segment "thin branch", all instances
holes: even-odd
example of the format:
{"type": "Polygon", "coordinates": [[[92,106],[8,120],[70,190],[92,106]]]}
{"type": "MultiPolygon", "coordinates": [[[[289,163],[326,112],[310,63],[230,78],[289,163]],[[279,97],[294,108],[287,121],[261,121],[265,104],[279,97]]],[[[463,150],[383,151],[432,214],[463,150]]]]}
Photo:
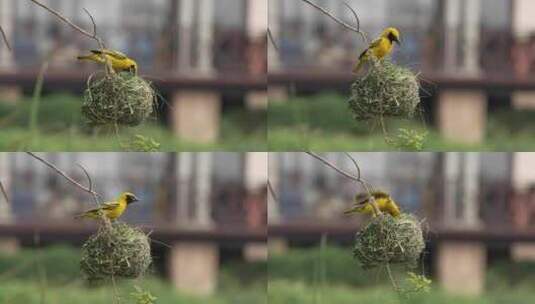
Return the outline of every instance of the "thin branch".
{"type": "Polygon", "coordinates": [[[348,3],[344,1],[344,5],[351,11],[356,21],[356,28],[360,33],[360,18],[359,18],[357,13],[356,12],[348,3]]]}
{"type": "Polygon", "coordinates": [[[74,29],[83,35],[84,35],[92,39],[96,39],[95,35],[88,32],[80,27],[76,25],[68,19],[58,12],[50,8],[44,4],[36,0],[30,0],[30,1],[39,6],[43,8],[58,18],[65,23],[69,25],[74,29]]]}
{"type": "Polygon", "coordinates": [[[317,154],[313,152],[304,152],[307,154],[315,158],[327,166],[336,171],[340,174],[358,183],[362,182],[360,178],[349,173],[339,168],[333,164],[329,161],[323,158],[317,154]]]}
{"type": "Polygon", "coordinates": [[[75,24],[67,18],[63,16],[63,15],[37,0],[30,0],[30,1],[46,10],[68,25],[81,34],[91,39],[95,40],[98,44],[100,49],[105,49],[104,43],[101,38],[97,35],[96,24],[93,17],[85,7],[84,10],[88,15],[93,25],[93,33],[90,33],[75,24]]]}
{"type": "Polygon", "coordinates": [[[388,263],[386,263],[386,270],[390,280],[396,292],[400,295],[400,289],[398,284],[394,277],[390,268],[390,264],[388,263]]]}
{"type": "Polygon", "coordinates": [[[93,32],[92,36],[95,37],[97,37],[97,30],[96,23],[93,17],[86,8],[83,8],[84,12],[87,14],[91,21],[93,26],[93,32]]]}
{"type": "MultiPolygon", "coordinates": [[[[102,196],[101,195],[94,191],[91,187],[92,187],[92,183],[90,183],[90,188],[89,188],[82,185],[78,182],[76,181],[54,165],[46,160],[42,158],[31,152],[26,152],[27,154],[41,162],[50,168],[63,177],[72,184],[82,190],[92,195],[100,198],[102,196]]],[[[88,176],[87,172],[83,169],[86,175],[88,176]]]]}
{"type": "Polygon", "coordinates": [[[6,34],[2,27],[0,25],[0,32],[2,36],[3,40],[5,43],[7,47],[10,52],[12,51],[12,49],[10,45],[6,34]]]}
{"type": "Polygon", "coordinates": [[[339,168],[331,162],[325,159],[317,154],[313,152],[304,152],[313,157],[345,177],[350,179],[360,184],[364,188],[368,195],[368,199],[372,207],[377,215],[382,214],[371,192],[370,185],[364,180],[362,178],[360,174],[360,169],[355,159],[353,158],[347,153],[346,154],[352,161],[356,167],[358,172],[358,176],[355,176],[339,168]]]}
{"type": "Polygon", "coordinates": [[[3,184],[0,180],[0,191],[1,191],[4,198],[9,205],[10,202],[9,197],[8,197],[6,189],[5,189],[3,184]]]}
{"type": "Polygon", "coordinates": [[[270,29],[268,27],[267,33],[268,31],[268,38],[272,44],[274,48],[277,52],[279,52],[279,48],[270,29]]]}
{"type": "Polygon", "coordinates": [[[79,166],[86,176],[88,180],[88,184],[89,184],[88,188],[91,192],[92,196],[96,206],[99,207],[100,205],[98,200],[98,196],[94,193],[93,192],[93,183],[91,178],[89,174],[85,168],[80,164],[77,164],[77,166],[79,166]]]}
{"type": "Polygon", "coordinates": [[[309,0],[300,0],[308,4],[318,10],[323,14],[327,16],[346,29],[356,33],[360,35],[364,41],[368,42],[368,39],[365,33],[363,33],[360,29],[360,22],[358,18],[358,16],[354,10],[346,3],[346,6],[348,6],[357,20],[357,23],[358,27],[355,27],[343,21],[335,16],[324,8],[313,2],[309,0]]]}
{"type": "Polygon", "coordinates": [[[275,202],[279,202],[279,200],[277,194],[276,194],[274,189],[269,179],[268,178],[267,184],[269,192],[271,195],[275,202]]]}
{"type": "Polygon", "coordinates": [[[357,177],[360,181],[361,179],[361,171],[359,166],[355,159],[347,152],[345,152],[345,154],[353,163],[356,168],[357,172],[357,177]]]}

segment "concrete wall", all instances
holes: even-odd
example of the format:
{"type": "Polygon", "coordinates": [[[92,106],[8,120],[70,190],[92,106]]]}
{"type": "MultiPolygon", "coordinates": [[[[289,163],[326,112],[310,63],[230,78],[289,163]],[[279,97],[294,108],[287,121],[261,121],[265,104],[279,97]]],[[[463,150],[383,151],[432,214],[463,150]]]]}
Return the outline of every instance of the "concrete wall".
{"type": "Polygon", "coordinates": [[[483,292],[485,279],[486,257],[486,252],[483,244],[475,242],[444,241],[438,245],[437,271],[440,284],[447,292],[464,295],[479,295],[483,292]]]}
{"type": "Polygon", "coordinates": [[[531,0],[515,0],[513,8],[514,8],[513,15],[513,31],[516,36],[522,38],[527,38],[531,33],[535,31],[535,18],[533,18],[533,13],[535,10],[535,1],[531,0]]]}

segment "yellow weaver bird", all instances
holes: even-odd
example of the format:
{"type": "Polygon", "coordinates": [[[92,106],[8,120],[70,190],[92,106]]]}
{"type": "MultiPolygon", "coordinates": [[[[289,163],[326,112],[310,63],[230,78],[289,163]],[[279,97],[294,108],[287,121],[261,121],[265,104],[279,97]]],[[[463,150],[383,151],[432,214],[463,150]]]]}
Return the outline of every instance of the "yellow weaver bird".
{"type": "MultiPolygon", "coordinates": [[[[382,212],[388,213],[394,217],[399,216],[401,212],[399,208],[393,199],[387,193],[380,191],[372,191],[371,194],[375,200],[376,203],[379,210],[382,212]]],[[[376,214],[375,210],[370,202],[368,193],[363,194],[358,194],[355,198],[356,202],[353,207],[345,211],[344,214],[361,213],[366,214],[370,214],[375,218],[376,214]]]]}
{"type": "Polygon", "coordinates": [[[353,73],[357,73],[365,62],[369,60],[370,56],[372,56],[379,60],[383,59],[383,58],[391,53],[393,49],[393,43],[401,44],[400,39],[400,33],[398,29],[391,27],[385,29],[382,33],[380,37],[373,41],[367,49],[360,54],[358,62],[357,62],[353,69],[353,73]]]}
{"type": "Polygon", "coordinates": [[[125,71],[130,71],[137,75],[138,68],[137,63],[132,59],[128,57],[124,54],[120,52],[113,50],[109,50],[106,49],[102,50],[91,50],[91,54],[77,57],[78,60],[89,60],[94,61],[98,63],[106,64],[106,59],[109,61],[112,67],[116,72],[125,71]]]}
{"type": "Polygon", "coordinates": [[[133,194],[128,192],[124,192],[118,197],[116,201],[103,203],[100,207],[89,210],[84,212],[80,214],[75,217],[76,219],[81,218],[86,218],[99,219],[100,215],[100,211],[106,217],[111,220],[114,220],[123,214],[129,204],[138,201],[137,197],[133,194]]]}

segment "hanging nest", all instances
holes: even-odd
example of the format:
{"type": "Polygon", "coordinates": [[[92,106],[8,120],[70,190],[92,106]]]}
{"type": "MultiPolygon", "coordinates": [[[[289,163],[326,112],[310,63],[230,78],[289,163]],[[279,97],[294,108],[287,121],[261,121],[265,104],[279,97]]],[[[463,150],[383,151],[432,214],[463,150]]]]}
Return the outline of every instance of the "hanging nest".
{"type": "Polygon", "coordinates": [[[141,78],[129,72],[123,72],[119,73],[112,73],[100,78],[88,80],[87,88],[84,93],[84,100],[82,106],[82,112],[88,123],[93,126],[118,124],[120,125],[135,126],[140,124],[152,114],[156,95],[150,83],[141,78]]]}
{"type": "Polygon", "coordinates": [[[425,246],[422,230],[420,223],[414,216],[403,213],[395,218],[388,214],[383,214],[375,218],[357,234],[353,252],[355,258],[359,260],[363,268],[367,269],[386,264],[400,264],[412,268],[417,266],[421,254],[425,246]]]}
{"type": "Polygon", "coordinates": [[[123,223],[115,223],[110,226],[101,226],[84,244],[82,248],[82,255],[80,266],[82,271],[90,282],[113,277],[136,278],[144,274],[152,261],[149,240],[146,234],[140,230],[123,223]]]}
{"type": "Polygon", "coordinates": [[[370,64],[370,69],[367,75],[357,80],[352,84],[349,105],[355,119],[359,121],[364,120],[368,120],[385,117],[395,117],[412,118],[414,115],[420,102],[418,76],[408,69],[398,66],[387,60],[380,61],[372,58],[370,64]]]}

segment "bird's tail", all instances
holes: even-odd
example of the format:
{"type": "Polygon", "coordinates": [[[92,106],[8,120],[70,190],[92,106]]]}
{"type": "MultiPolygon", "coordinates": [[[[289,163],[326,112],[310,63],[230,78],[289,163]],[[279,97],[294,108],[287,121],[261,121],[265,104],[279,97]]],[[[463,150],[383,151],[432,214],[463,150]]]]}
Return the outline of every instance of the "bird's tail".
{"type": "Polygon", "coordinates": [[[77,59],[80,60],[88,60],[97,62],[101,63],[105,61],[101,58],[101,57],[94,54],[90,54],[92,55],[88,55],[78,56],[77,59]]]}
{"type": "Polygon", "coordinates": [[[78,214],[74,216],[74,219],[81,219],[86,217],[87,215],[84,213],[80,213],[82,214],[78,214]]]}
{"type": "Polygon", "coordinates": [[[343,212],[344,214],[345,215],[349,215],[360,212],[362,207],[360,206],[354,206],[349,209],[348,209],[343,212]]]}
{"type": "Polygon", "coordinates": [[[354,66],[352,72],[355,74],[359,73],[358,72],[362,67],[364,63],[364,60],[360,59],[359,59],[357,63],[354,66]]]}
{"type": "Polygon", "coordinates": [[[83,56],[78,56],[77,59],[80,60],[93,60],[93,56],[91,55],[85,55],[83,56]]]}
{"type": "Polygon", "coordinates": [[[95,218],[99,216],[99,210],[95,209],[96,210],[92,210],[86,211],[82,213],[75,215],[74,219],[91,218],[95,218]]]}

